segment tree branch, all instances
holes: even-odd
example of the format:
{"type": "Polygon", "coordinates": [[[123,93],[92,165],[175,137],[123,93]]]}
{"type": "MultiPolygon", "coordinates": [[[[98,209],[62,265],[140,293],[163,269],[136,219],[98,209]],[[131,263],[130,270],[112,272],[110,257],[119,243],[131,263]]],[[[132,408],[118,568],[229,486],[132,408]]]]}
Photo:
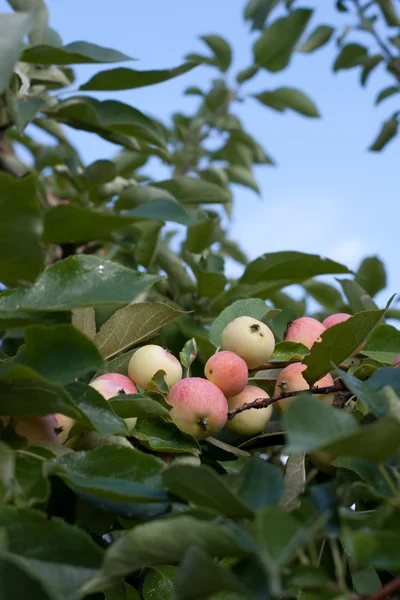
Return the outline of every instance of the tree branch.
{"type": "Polygon", "coordinates": [[[400,590],[400,577],[397,577],[385,585],[379,590],[375,593],[367,597],[363,597],[367,600],[384,600],[388,597],[395,592],[400,590]]]}
{"type": "Polygon", "coordinates": [[[351,397],[353,393],[347,390],[345,390],[341,384],[332,385],[332,386],[321,387],[317,387],[306,390],[301,390],[289,392],[283,392],[280,394],[267,398],[258,398],[251,402],[246,403],[232,411],[228,411],[228,420],[233,419],[238,414],[242,412],[253,408],[258,409],[266,408],[272,404],[280,400],[296,396],[304,393],[326,395],[333,393],[339,393],[343,396],[351,397]]]}

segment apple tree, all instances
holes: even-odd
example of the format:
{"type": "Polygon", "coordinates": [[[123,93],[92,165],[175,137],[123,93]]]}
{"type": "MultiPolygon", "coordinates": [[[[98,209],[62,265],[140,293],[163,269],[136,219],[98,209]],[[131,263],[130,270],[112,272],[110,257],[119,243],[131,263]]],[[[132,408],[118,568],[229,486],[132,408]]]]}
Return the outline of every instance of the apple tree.
{"type": "MultiPolygon", "coordinates": [[[[238,117],[237,104],[252,98],[274,111],[292,110],[307,118],[318,118],[317,100],[289,84],[271,90],[262,76],[284,70],[298,52],[309,53],[336,39],[334,70],[359,68],[363,85],[374,69],[385,67],[392,84],[380,92],[378,102],[399,92],[399,23],[397,0],[338,0],[335,4],[347,22],[342,31],[319,21],[319,10],[294,0],[248,0],[243,16],[255,33],[252,64],[233,71],[231,42],[214,33],[201,36],[202,53],[188,53],[181,64],[147,71],[132,69],[129,55],[82,40],[67,45],[49,25],[48,9],[43,0],[9,0],[12,11],[0,15],[0,598],[10,600],[196,600],[264,600],[268,599],[343,600],[396,598],[400,588],[400,332],[387,321],[400,318],[393,297],[379,307],[375,296],[387,287],[385,267],[377,257],[365,257],[356,272],[332,260],[291,249],[248,260],[245,249],[228,235],[236,183],[260,193],[253,166],[274,166],[270,153],[238,117]],[[199,100],[192,114],[179,110],[164,122],[112,97],[114,92],[152,85],[157,91],[183,73],[193,74],[193,84],[183,91],[199,100]],[[111,142],[114,152],[87,165],[73,139],[76,129],[111,142]],[[75,66],[85,64],[99,65],[91,79],[76,82],[75,66]],[[195,85],[199,68],[210,73],[208,88],[195,85]],[[168,174],[161,182],[153,173],[158,162],[168,174]],[[228,275],[232,262],[242,270],[238,279],[228,275]],[[294,284],[301,290],[300,299],[287,291],[294,284]],[[363,32],[365,45],[351,39],[363,32]]],[[[385,124],[370,149],[378,152],[397,134],[397,111],[385,124]]]]}

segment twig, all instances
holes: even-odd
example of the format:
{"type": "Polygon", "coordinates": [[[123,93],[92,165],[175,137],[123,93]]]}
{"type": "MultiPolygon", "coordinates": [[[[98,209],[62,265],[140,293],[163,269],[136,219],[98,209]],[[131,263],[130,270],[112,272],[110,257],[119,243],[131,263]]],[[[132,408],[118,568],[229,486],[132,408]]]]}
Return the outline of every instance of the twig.
{"type": "Polygon", "coordinates": [[[340,384],[330,385],[332,386],[321,387],[317,387],[306,390],[302,390],[287,392],[283,392],[280,394],[267,398],[258,398],[251,402],[246,403],[232,411],[228,411],[228,420],[232,419],[238,414],[246,410],[254,408],[259,409],[266,408],[272,404],[280,400],[296,396],[304,393],[325,395],[338,392],[349,397],[353,395],[351,391],[344,390],[340,384]]]}
{"type": "Polygon", "coordinates": [[[388,597],[395,592],[400,590],[400,577],[397,577],[385,585],[379,590],[373,594],[367,597],[363,597],[367,600],[384,600],[388,597]]]}

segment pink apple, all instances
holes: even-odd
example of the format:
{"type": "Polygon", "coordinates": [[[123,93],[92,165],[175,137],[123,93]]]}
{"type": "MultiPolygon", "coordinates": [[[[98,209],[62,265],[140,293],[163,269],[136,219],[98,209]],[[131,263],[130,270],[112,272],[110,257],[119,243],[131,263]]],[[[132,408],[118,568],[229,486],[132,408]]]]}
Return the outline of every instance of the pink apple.
{"type": "Polygon", "coordinates": [[[344,313],[337,313],[329,316],[322,322],[322,325],[327,329],[337,324],[347,321],[351,316],[350,314],[344,313]]]}
{"type": "MultiPolygon", "coordinates": [[[[106,400],[108,400],[116,396],[124,394],[137,394],[138,390],[129,378],[123,375],[116,373],[109,373],[98,377],[90,383],[90,386],[97,390],[106,400]]],[[[138,418],[134,417],[125,419],[125,422],[129,430],[133,429],[138,418]]]]}
{"type": "Polygon", "coordinates": [[[213,383],[204,379],[196,377],[182,379],[174,384],[171,388],[167,397],[167,400],[172,407],[170,414],[173,421],[184,431],[192,435],[199,440],[204,439],[212,435],[221,429],[225,424],[227,420],[228,406],[227,400],[221,390],[213,383]]]}
{"type": "Polygon", "coordinates": [[[286,330],[284,340],[300,343],[310,349],[315,342],[321,342],[321,334],[325,331],[325,327],[320,322],[313,318],[309,317],[302,317],[293,321],[286,330]]]}
{"type": "MultiPolygon", "coordinates": [[[[306,390],[311,388],[301,373],[306,370],[307,366],[299,362],[287,366],[280,373],[275,386],[274,395],[278,395],[284,392],[290,392],[306,390]]],[[[333,385],[333,380],[330,374],[327,374],[313,385],[313,388],[318,387],[327,387],[333,385]]],[[[313,395],[314,398],[320,399],[327,404],[332,405],[334,398],[334,394],[329,394],[313,395]]],[[[277,403],[282,411],[294,400],[295,396],[284,399],[280,400],[277,403]]]]}
{"type": "Polygon", "coordinates": [[[234,352],[226,351],[221,351],[211,356],[207,362],[204,371],[207,379],[219,387],[226,397],[237,395],[245,388],[248,382],[248,370],[246,362],[234,352]]]}

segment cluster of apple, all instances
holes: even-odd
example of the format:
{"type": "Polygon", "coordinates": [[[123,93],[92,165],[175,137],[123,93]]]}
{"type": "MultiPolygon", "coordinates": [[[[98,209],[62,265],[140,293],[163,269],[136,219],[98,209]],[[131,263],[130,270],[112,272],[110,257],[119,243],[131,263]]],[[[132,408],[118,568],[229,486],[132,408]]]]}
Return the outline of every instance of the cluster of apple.
{"type": "MultiPolygon", "coordinates": [[[[135,351],[128,364],[128,377],[117,373],[104,374],[89,384],[107,400],[122,394],[135,394],[150,389],[150,383],[157,372],[163,371],[169,388],[167,400],[171,406],[170,415],[176,425],[199,440],[209,437],[224,427],[240,435],[254,435],[262,431],[272,414],[272,405],[261,409],[249,409],[235,415],[233,419],[227,421],[228,412],[256,399],[269,398],[268,394],[262,389],[249,383],[249,371],[263,368],[274,352],[275,342],[273,333],[265,323],[248,316],[241,316],[228,323],[221,335],[221,349],[208,359],[204,370],[205,378],[195,377],[184,377],[181,364],[176,357],[160,346],[148,344],[135,351]]],[[[64,444],[74,423],[70,417],[59,414],[33,418],[21,418],[16,421],[16,431],[32,441],[45,440],[64,444]]],[[[349,314],[339,313],[328,317],[323,323],[309,317],[301,317],[290,323],[285,334],[285,340],[300,343],[310,349],[314,343],[321,341],[321,334],[328,328],[349,318],[349,314]]],[[[299,361],[284,368],[276,381],[275,394],[310,389],[302,373],[307,367],[299,361]]],[[[314,387],[324,387],[334,384],[329,374],[316,383],[314,387]]],[[[289,402],[294,401],[293,397],[279,400],[277,404],[280,410],[284,410],[289,402]]],[[[136,418],[125,419],[130,432],[136,424],[136,418]]],[[[334,395],[318,396],[326,402],[331,403],[334,395]]]]}

